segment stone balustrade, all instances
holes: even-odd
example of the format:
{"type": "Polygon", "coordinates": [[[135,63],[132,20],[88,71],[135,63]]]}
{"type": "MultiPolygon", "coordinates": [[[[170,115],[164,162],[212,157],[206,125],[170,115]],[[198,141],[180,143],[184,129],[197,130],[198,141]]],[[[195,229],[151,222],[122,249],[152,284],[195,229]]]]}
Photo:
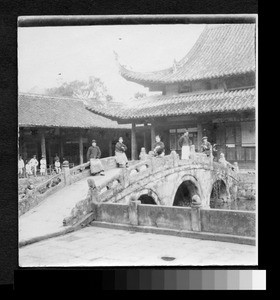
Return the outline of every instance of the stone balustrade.
{"type": "Polygon", "coordinates": [[[65,185],[64,177],[62,173],[53,176],[42,183],[41,183],[35,187],[36,188],[30,190],[28,189],[25,197],[19,200],[18,207],[19,212],[19,216],[23,215],[25,213],[36,206],[37,205],[47,197],[51,195],[64,187],[65,185]]]}

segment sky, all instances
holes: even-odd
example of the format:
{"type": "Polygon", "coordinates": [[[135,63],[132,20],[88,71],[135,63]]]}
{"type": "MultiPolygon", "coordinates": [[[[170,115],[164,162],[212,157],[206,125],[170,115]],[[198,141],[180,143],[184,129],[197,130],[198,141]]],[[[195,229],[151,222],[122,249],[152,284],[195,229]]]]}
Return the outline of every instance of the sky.
{"type": "Polygon", "coordinates": [[[134,71],[148,72],[164,69],[172,66],[174,59],[179,60],[184,57],[194,44],[204,28],[205,24],[191,25],[172,24],[170,25],[120,25],[86,26],[46,27],[26,27],[18,28],[18,86],[20,92],[28,92],[35,87],[40,90],[57,86],[66,81],[81,80],[87,81],[90,76],[99,77],[105,84],[109,92],[113,97],[115,101],[128,101],[137,92],[143,92],[149,95],[149,90],[138,84],[130,82],[120,76],[113,51],[118,53],[120,63],[126,65],[134,71]]]}

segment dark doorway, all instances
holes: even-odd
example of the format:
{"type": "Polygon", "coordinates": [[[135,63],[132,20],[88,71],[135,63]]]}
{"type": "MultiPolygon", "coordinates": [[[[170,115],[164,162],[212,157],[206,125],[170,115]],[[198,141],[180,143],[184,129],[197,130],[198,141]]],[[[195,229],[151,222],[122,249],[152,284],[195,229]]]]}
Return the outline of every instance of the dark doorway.
{"type": "Polygon", "coordinates": [[[145,194],[141,195],[138,199],[138,200],[141,201],[141,204],[145,204],[156,205],[156,203],[153,197],[148,195],[149,194],[145,194]]]}
{"type": "Polygon", "coordinates": [[[186,180],[180,185],[175,195],[173,206],[184,206],[189,207],[191,206],[192,198],[194,195],[198,194],[198,190],[196,186],[192,181],[188,180],[186,180]]]}

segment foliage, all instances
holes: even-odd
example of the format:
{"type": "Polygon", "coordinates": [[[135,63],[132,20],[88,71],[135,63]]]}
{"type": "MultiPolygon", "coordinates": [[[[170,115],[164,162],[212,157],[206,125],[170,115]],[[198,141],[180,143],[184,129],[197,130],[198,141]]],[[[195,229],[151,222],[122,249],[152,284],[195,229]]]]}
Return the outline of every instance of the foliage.
{"type": "Polygon", "coordinates": [[[47,95],[52,96],[56,96],[73,98],[77,98],[85,100],[89,104],[94,104],[94,100],[108,101],[112,101],[112,96],[108,94],[107,89],[103,81],[99,78],[93,76],[89,76],[88,82],[77,80],[69,82],[64,82],[61,86],[57,87],[50,88],[46,90],[47,95]]]}
{"type": "Polygon", "coordinates": [[[134,94],[134,98],[139,99],[143,98],[147,96],[146,93],[141,92],[137,92],[134,94]]]}

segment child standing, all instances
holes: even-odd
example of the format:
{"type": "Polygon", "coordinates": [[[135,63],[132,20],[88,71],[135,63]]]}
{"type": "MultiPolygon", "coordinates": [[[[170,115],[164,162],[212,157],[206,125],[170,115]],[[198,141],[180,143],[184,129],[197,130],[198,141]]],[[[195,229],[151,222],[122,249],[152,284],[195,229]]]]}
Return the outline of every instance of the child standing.
{"type": "Polygon", "coordinates": [[[22,155],[19,155],[18,166],[18,174],[21,179],[23,176],[24,162],[21,156],[22,155]]]}
{"type": "Polygon", "coordinates": [[[39,165],[37,158],[36,160],[36,155],[33,155],[33,157],[30,161],[31,168],[32,174],[34,174],[35,177],[37,177],[37,169],[38,163],[39,165]]]}
{"type": "Polygon", "coordinates": [[[40,174],[41,176],[46,175],[46,159],[44,155],[42,155],[42,157],[40,161],[40,174]]]}
{"type": "Polygon", "coordinates": [[[26,168],[26,175],[27,179],[31,174],[32,176],[32,173],[30,161],[28,163],[26,160],[25,170],[26,168]]]}
{"type": "Polygon", "coordinates": [[[55,170],[58,175],[61,171],[59,159],[57,156],[55,163],[55,170]]]}

